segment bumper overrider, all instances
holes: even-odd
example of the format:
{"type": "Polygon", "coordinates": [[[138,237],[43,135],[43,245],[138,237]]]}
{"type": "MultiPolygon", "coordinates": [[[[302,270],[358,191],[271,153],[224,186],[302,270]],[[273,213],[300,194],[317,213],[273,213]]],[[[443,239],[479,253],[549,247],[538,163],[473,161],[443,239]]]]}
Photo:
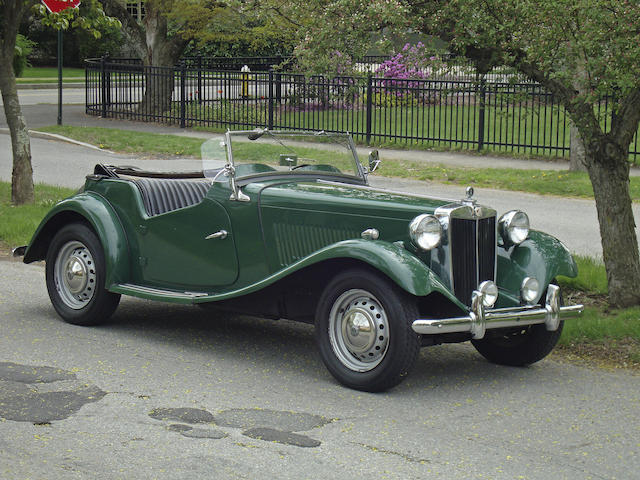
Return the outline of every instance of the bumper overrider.
{"type": "Polygon", "coordinates": [[[416,333],[427,335],[451,333],[470,332],[473,339],[480,339],[484,337],[486,330],[491,329],[518,327],[539,324],[544,324],[548,331],[558,330],[561,320],[572,317],[580,316],[584,309],[583,305],[560,306],[560,288],[555,285],[548,285],[544,306],[536,305],[491,309],[486,308],[483,301],[484,293],[477,290],[473,292],[471,310],[467,316],[439,319],[418,319],[413,322],[412,328],[416,333]]]}

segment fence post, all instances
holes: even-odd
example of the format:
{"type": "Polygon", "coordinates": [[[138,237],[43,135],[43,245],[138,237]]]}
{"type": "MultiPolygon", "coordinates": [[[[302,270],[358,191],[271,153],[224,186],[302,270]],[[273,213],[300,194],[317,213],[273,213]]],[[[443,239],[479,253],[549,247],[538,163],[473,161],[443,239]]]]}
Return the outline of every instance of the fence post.
{"type": "Polygon", "coordinates": [[[366,102],[366,142],[368,146],[371,140],[372,124],[372,77],[370,73],[367,76],[366,102]]]}
{"type": "Polygon", "coordinates": [[[110,108],[112,102],[111,95],[111,79],[112,69],[110,64],[109,66],[110,58],[110,54],[106,53],[105,57],[106,57],[107,66],[106,73],[106,103],[109,108],[110,108]]]}
{"type": "Polygon", "coordinates": [[[107,91],[106,68],[106,59],[103,55],[100,60],[101,84],[101,103],[102,117],[105,118],[107,117],[107,91]]]}
{"type": "Polygon", "coordinates": [[[274,94],[273,90],[274,86],[274,78],[273,69],[270,69],[268,73],[268,79],[269,83],[268,88],[268,128],[271,129],[273,128],[274,114],[274,94]]]}
{"type": "Polygon", "coordinates": [[[200,54],[197,58],[197,67],[198,71],[197,76],[197,90],[198,104],[201,104],[202,94],[202,57],[200,54]]]}
{"type": "Polygon", "coordinates": [[[186,128],[186,69],[186,64],[183,59],[180,63],[180,128],[186,128]]]}
{"type": "Polygon", "coordinates": [[[483,75],[480,81],[479,102],[479,111],[478,134],[478,151],[482,150],[484,146],[485,117],[486,108],[486,81],[484,75],[483,75]]]}
{"type": "Polygon", "coordinates": [[[281,77],[282,77],[281,73],[276,73],[275,78],[275,89],[276,101],[280,104],[282,100],[282,82],[281,77]]]}

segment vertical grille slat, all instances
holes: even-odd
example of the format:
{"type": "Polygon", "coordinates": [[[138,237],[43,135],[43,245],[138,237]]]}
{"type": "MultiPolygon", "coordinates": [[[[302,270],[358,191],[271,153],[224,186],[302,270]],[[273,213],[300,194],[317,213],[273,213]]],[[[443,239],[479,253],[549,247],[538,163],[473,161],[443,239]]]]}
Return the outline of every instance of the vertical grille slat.
{"type": "Polygon", "coordinates": [[[495,217],[491,217],[479,220],[478,239],[478,251],[480,255],[478,259],[479,281],[490,280],[495,281],[495,259],[496,237],[496,221],[495,217]]]}
{"type": "Polygon", "coordinates": [[[470,304],[472,292],[485,280],[495,280],[495,257],[496,239],[495,216],[479,219],[451,218],[450,223],[452,281],[454,293],[458,299],[466,305],[470,304]]]}

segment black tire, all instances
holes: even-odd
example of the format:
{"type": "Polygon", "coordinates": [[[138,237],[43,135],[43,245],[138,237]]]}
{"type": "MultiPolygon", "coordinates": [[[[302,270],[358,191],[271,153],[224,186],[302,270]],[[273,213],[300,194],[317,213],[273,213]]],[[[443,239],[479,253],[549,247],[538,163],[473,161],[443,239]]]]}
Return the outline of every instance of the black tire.
{"type": "MultiPolygon", "coordinates": [[[[519,367],[533,364],[543,359],[553,350],[561,335],[564,323],[560,321],[558,329],[554,331],[548,331],[544,324],[533,325],[515,330],[511,329],[501,334],[492,332],[485,338],[471,341],[476,350],[489,361],[496,364],[519,367]]],[[[546,297],[546,292],[542,297],[542,303],[546,297]]]]}
{"type": "Polygon", "coordinates": [[[105,288],[106,269],[103,248],[97,236],[88,226],[78,223],[65,226],[57,232],[49,246],[46,258],[46,283],[49,296],[56,311],[62,319],[71,324],[86,326],[97,325],[107,320],[115,312],[121,295],[108,292],[105,288]]]}
{"type": "Polygon", "coordinates": [[[340,273],[330,281],[320,298],[316,313],[315,326],[316,341],[323,361],[330,373],[341,383],[351,388],[372,392],[382,391],[397,385],[407,376],[414,364],[420,350],[420,336],[411,329],[411,324],[418,316],[416,301],[386,278],[365,269],[352,269],[340,273]]]}

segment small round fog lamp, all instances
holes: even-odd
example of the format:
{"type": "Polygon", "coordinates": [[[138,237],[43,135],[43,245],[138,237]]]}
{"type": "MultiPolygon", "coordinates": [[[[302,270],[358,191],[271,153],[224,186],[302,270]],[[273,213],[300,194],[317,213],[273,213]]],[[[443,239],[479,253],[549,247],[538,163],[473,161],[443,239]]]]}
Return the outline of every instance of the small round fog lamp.
{"type": "Polygon", "coordinates": [[[539,295],[539,283],[536,278],[530,277],[526,277],[523,281],[521,287],[521,294],[522,300],[528,304],[531,304],[536,301],[539,295]]]}
{"type": "Polygon", "coordinates": [[[484,281],[479,285],[479,290],[482,295],[482,299],[484,307],[490,308],[494,305],[497,300],[498,296],[498,289],[496,285],[493,281],[484,281]]]}

